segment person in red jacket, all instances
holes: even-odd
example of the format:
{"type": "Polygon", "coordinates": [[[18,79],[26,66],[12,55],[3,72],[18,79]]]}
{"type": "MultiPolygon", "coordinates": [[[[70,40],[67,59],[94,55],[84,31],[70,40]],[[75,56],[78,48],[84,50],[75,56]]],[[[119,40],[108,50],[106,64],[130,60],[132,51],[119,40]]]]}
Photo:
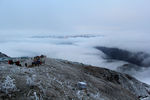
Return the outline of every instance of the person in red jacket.
{"type": "Polygon", "coordinates": [[[16,61],[15,63],[17,66],[21,66],[20,61],[16,61]]]}
{"type": "Polygon", "coordinates": [[[9,64],[11,65],[14,64],[13,60],[9,60],[8,63],[9,64]]]}

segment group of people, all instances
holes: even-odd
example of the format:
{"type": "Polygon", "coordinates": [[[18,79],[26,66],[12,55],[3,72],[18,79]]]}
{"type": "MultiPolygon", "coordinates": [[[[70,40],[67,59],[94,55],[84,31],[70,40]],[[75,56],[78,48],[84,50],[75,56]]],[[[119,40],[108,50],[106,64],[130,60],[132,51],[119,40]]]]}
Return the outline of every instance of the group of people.
{"type": "Polygon", "coordinates": [[[10,60],[9,59],[8,64],[13,65],[14,64],[18,66],[23,66],[21,65],[19,60],[17,61],[10,60]]]}
{"type": "Polygon", "coordinates": [[[27,60],[23,62],[22,62],[18,60],[17,61],[9,60],[8,59],[8,64],[12,65],[15,64],[15,65],[20,66],[31,67],[38,66],[45,63],[46,57],[47,56],[42,55],[41,56],[37,56],[33,58],[29,59],[31,60],[27,60]],[[20,64],[20,62],[21,62],[21,63],[20,64]]]}
{"type": "Polygon", "coordinates": [[[40,56],[38,56],[34,57],[32,64],[32,66],[38,66],[46,62],[45,61],[46,56],[42,55],[40,56]]]}

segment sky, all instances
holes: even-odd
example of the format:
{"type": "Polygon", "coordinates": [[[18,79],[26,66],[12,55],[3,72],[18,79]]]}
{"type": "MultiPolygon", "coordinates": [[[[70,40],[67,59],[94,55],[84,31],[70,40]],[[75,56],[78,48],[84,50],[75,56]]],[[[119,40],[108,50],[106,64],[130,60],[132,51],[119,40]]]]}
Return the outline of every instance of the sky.
{"type": "Polygon", "coordinates": [[[42,34],[46,33],[63,34],[71,34],[76,33],[80,34],[85,33],[95,33],[108,32],[113,33],[117,32],[136,33],[149,33],[150,31],[150,0],[0,0],[0,34],[9,34],[11,31],[11,34],[16,33],[23,34],[27,34],[37,33],[42,34]]]}

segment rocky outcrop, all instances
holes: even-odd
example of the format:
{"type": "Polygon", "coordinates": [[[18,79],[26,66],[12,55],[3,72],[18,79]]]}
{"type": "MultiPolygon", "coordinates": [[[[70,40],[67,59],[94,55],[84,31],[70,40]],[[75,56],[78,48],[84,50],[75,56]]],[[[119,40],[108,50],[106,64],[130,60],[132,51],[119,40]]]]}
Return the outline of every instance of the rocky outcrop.
{"type": "Polygon", "coordinates": [[[113,100],[137,100],[148,97],[150,92],[150,86],[145,84],[126,74],[119,73],[114,71],[103,68],[86,65],[79,63],[62,60],[56,59],[47,58],[45,64],[38,66],[37,66],[30,68],[24,67],[20,67],[13,65],[9,65],[4,63],[0,64],[0,96],[0,100],[9,100],[7,99],[14,100],[60,100],[113,100]],[[83,82],[87,84],[86,89],[80,90],[77,84],[80,82],[83,82]]]}

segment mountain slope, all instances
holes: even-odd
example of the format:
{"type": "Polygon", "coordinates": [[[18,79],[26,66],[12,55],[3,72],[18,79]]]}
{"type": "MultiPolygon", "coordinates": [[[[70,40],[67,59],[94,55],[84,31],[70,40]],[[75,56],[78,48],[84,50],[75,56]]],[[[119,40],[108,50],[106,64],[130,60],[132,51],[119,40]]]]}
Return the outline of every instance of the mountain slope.
{"type": "MultiPolygon", "coordinates": [[[[48,58],[47,58],[45,64],[39,66],[31,67],[33,68],[19,67],[14,65],[10,65],[3,63],[0,64],[0,89],[1,91],[0,96],[0,100],[2,99],[7,100],[5,99],[18,100],[52,100],[106,100],[137,100],[140,98],[145,98],[149,95],[150,91],[150,86],[140,82],[134,78],[128,75],[120,73],[103,68],[102,68],[86,65],[79,63],[71,62],[63,60],[48,58]],[[87,84],[87,90],[81,90],[77,87],[78,82],[86,82],[87,84]],[[4,83],[8,87],[6,88],[4,87],[4,83]]],[[[26,60],[30,60],[30,57],[29,59],[26,60]]]]}

